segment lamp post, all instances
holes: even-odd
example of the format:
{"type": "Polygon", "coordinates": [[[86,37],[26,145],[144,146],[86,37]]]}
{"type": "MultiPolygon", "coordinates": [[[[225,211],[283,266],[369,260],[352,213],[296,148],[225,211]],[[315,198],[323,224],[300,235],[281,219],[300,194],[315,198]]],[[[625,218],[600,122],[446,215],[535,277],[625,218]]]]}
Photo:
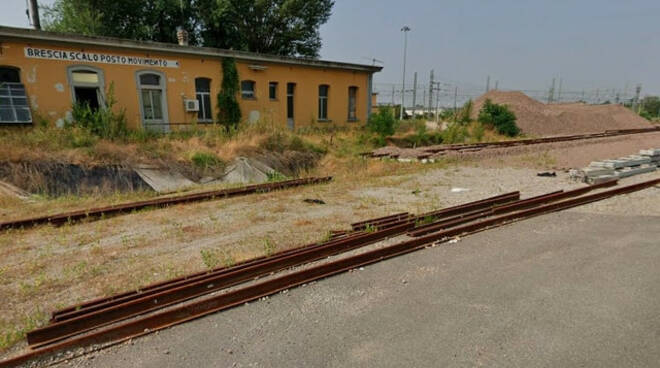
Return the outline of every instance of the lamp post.
{"type": "Polygon", "coordinates": [[[406,65],[407,43],[407,33],[411,30],[408,26],[404,26],[401,30],[404,34],[404,42],[403,63],[403,67],[402,90],[402,98],[400,112],[400,120],[402,120],[404,115],[404,111],[405,91],[405,85],[406,65]]]}

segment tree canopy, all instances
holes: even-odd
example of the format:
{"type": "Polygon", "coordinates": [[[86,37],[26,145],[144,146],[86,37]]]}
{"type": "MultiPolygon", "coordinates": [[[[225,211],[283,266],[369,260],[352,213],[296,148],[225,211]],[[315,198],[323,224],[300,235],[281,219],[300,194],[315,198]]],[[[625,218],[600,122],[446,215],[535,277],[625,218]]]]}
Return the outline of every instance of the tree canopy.
{"type": "Polygon", "coordinates": [[[45,29],[55,31],[163,42],[176,42],[176,28],[180,26],[189,32],[191,45],[205,46],[290,56],[318,57],[321,46],[319,27],[328,21],[334,4],[334,0],[156,0],[146,1],[124,0],[56,0],[53,6],[46,8],[45,29]]]}

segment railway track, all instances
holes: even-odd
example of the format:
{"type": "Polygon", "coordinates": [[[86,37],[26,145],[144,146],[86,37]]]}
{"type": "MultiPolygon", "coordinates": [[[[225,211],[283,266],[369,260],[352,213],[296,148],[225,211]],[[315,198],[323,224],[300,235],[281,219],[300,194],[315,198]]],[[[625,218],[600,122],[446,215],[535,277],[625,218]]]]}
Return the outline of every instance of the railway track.
{"type": "MultiPolygon", "coordinates": [[[[488,149],[521,146],[570,141],[581,140],[585,140],[619,136],[660,132],[660,127],[653,127],[651,128],[628,129],[620,130],[609,130],[598,133],[571,135],[529,139],[512,140],[495,142],[468,144],[461,144],[439,145],[419,147],[416,149],[419,151],[418,158],[427,158],[433,155],[442,154],[452,152],[473,152],[488,149]]],[[[390,157],[391,158],[398,158],[400,153],[386,151],[381,153],[378,150],[370,152],[364,153],[365,156],[376,158],[390,157]]]]}
{"type": "Polygon", "coordinates": [[[141,289],[91,301],[53,312],[50,325],[29,332],[27,338],[31,351],[23,355],[0,362],[0,367],[11,367],[64,350],[111,345],[245,303],[300,285],[362,266],[415,251],[446,240],[547,213],[555,212],[643,189],[660,184],[660,178],[636,184],[608,189],[618,183],[612,181],[568,191],[558,191],[520,200],[520,192],[514,192],[456,206],[420,214],[400,213],[350,224],[352,229],[335,232],[335,237],[325,242],[313,244],[250,261],[228,268],[221,268],[146,286],[141,289]],[[394,244],[354,255],[345,253],[393,237],[402,238],[394,244]],[[285,270],[299,267],[280,276],[269,276],[274,272],[285,270]],[[309,264],[332,256],[340,258],[317,264],[309,264]],[[595,193],[588,193],[595,190],[603,190],[595,193]]]}
{"type": "Polygon", "coordinates": [[[252,185],[241,187],[173,196],[161,197],[149,200],[125,203],[111,206],[92,208],[61,213],[53,215],[39,216],[15,220],[0,222],[0,231],[10,229],[27,228],[45,224],[60,225],[77,221],[116,215],[149,208],[160,208],[179,204],[226,198],[266,192],[294,187],[329,182],[333,177],[312,177],[271,183],[252,185]]]}

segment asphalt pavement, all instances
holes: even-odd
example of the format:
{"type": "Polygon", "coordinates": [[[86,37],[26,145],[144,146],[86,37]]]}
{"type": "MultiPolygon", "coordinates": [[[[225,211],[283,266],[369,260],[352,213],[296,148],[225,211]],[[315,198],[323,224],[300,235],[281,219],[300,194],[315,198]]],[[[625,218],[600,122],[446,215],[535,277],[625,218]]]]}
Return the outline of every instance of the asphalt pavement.
{"type": "Polygon", "coordinates": [[[185,324],[66,363],[61,366],[133,367],[549,367],[660,367],[660,217],[615,216],[568,211],[539,217],[472,235],[452,244],[443,244],[337,276],[185,324]]]}

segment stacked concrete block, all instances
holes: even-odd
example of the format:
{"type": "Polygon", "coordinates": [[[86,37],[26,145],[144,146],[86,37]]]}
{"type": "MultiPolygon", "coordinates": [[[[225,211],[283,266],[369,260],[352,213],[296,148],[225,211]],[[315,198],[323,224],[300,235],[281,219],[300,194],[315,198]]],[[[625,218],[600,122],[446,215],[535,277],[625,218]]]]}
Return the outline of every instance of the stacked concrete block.
{"type": "Polygon", "coordinates": [[[610,159],[591,162],[589,166],[581,169],[569,171],[569,176],[575,180],[582,181],[592,184],[595,184],[614,179],[623,178],[654,171],[660,166],[660,149],[651,149],[647,150],[641,150],[639,155],[632,155],[615,159],[610,159]]]}
{"type": "Polygon", "coordinates": [[[639,155],[639,156],[646,157],[650,160],[650,163],[658,167],[660,167],[660,149],[650,149],[646,150],[640,150],[639,155]]]}
{"type": "Polygon", "coordinates": [[[616,172],[616,174],[619,178],[623,178],[631,176],[637,175],[654,171],[658,168],[654,165],[640,165],[642,166],[634,167],[627,167],[623,169],[616,172]]]}

